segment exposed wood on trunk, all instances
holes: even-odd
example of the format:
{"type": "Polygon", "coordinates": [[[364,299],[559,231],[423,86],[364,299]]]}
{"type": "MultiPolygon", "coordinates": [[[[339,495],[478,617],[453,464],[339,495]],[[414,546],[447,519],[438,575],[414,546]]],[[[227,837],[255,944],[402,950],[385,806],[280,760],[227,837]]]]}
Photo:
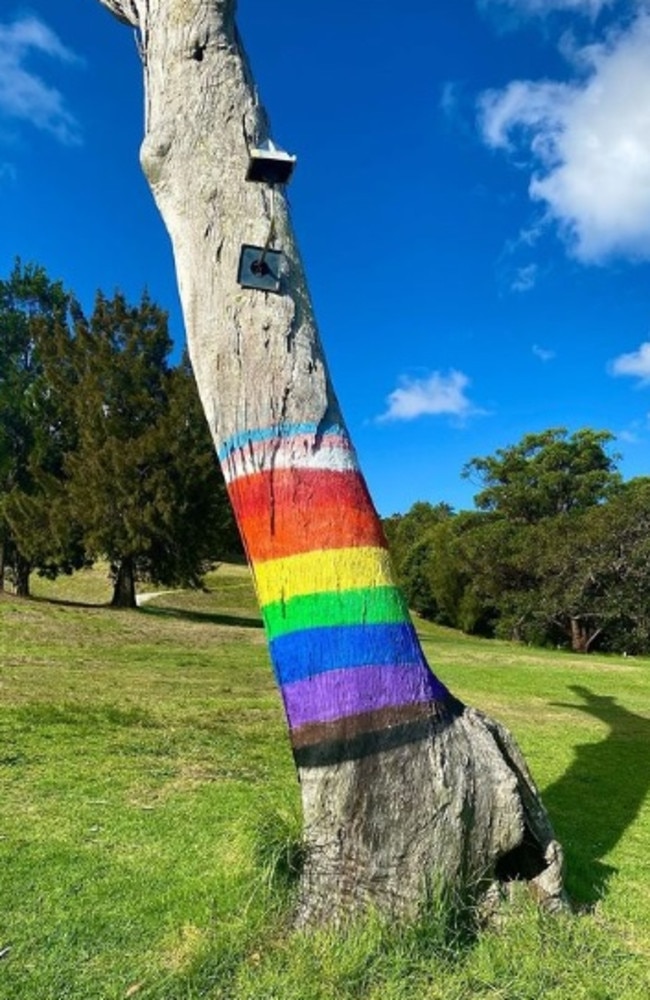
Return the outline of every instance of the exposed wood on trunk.
{"type": "Polygon", "coordinates": [[[191,357],[201,396],[254,573],[301,782],[307,852],[298,915],[300,924],[342,919],[371,903],[389,914],[413,915],[421,906],[431,879],[484,888],[497,879],[526,878],[552,906],[562,898],[562,855],[523,759],[508,733],[483,715],[460,704],[428,667],[402,599],[394,584],[383,535],[363,479],[330,381],[283,192],[246,180],[250,148],[269,138],[269,125],[257,97],[235,26],[235,0],[101,0],[114,12],[140,28],[146,87],[146,133],[141,152],[142,164],[172,240],[191,357]],[[279,294],[240,287],[237,280],[242,243],[267,246],[273,221],[273,243],[284,256],[279,294]]]}

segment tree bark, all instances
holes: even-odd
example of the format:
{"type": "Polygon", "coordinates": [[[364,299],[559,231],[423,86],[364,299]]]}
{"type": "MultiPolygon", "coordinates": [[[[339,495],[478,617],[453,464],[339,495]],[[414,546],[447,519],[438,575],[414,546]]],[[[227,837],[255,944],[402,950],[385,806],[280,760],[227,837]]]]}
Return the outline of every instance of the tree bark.
{"type": "Polygon", "coordinates": [[[13,569],[15,592],[18,597],[28,598],[30,595],[30,580],[31,564],[15,550],[14,566],[13,569]]]}
{"type": "Polygon", "coordinates": [[[413,916],[422,904],[431,881],[475,888],[516,877],[528,879],[551,904],[562,898],[562,855],[528,770],[512,738],[501,726],[459,703],[428,667],[402,598],[394,585],[382,529],[369,497],[328,374],[283,191],[246,180],[250,146],[259,146],[270,134],[235,27],[235,0],[100,0],[140,32],[146,84],[146,133],[141,152],[142,165],[172,240],[192,365],[252,568],[301,782],[306,852],[297,919],[301,925],[343,919],[371,904],[390,915],[413,916]],[[279,293],[241,287],[237,281],[241,244],[267,245],[273,220],[275,243],[284,260],[279,293]]]}
{"type": "Polygon", "coordinates": [[[131,556],[125,556],[118,565],[115,573],[114,586],[111,604],[112,607],[123,608],[134,608],[137,606],[135,589],[135,574],[134,561],[131,556]]]}
{"type": "Polygon", "coordinates": [[[592,645],[602,631],[602,627],[590,627],[587,620],[580,616],[571,616],[569,620],[569,634],[571,642],[571,648],[573,652],[588,654],[592,645]]]}

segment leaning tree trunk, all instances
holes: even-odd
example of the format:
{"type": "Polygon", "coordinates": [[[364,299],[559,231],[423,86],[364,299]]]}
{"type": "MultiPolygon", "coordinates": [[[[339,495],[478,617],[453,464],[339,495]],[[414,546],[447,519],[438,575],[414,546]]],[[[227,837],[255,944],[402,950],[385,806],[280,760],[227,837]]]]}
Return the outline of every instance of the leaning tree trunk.
{"type": "Polygon", "coordinates": [[[141,152],[142,165],[172,240],[192,364],[253,571],[301,783],[307,860],[302,880],[298,922],[337,920],[370,904],[391,915],[413,915],[424,900],[429,880],[469,886],[520,876],[534,883],[541,896],[552,902],[562,897],[561,852],[524,761],[504,728],[458,702],[428,668],[401,595],[394,586],[381,527],[369,497],[329,379],[283,192],[246,180],[250,146],[257,146],[270,136],[234,23],[235,0],[100,0],[139,32],[146,84],[146,133],[141,152]],[[279,294],[239,286],[238,273],[241,244],[266,245],[274,213],[275,239],[285,258],[279,294]]]}

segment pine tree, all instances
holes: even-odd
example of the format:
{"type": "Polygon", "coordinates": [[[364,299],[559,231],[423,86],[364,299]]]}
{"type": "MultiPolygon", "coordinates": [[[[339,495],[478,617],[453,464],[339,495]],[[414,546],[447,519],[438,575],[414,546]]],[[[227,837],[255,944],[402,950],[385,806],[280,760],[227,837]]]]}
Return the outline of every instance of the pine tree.
{"type": "Polygon", "coordinates": [[[230,545],[234,529],[228,526],[229,509],[223,484],[188,364],[172,369],[167,360],[172,346],[165,313],[145,293],[138,306],[130,306],[119,292],[111,300],[98,293],[91,320],[78,319],[74,337],[68,342],[74,409],[79,429],[78,447],[66,457],[67,490],[72,520],[80,523],[88,555],[108,558],[114,583],[113,606],[135,607],[135,583],[138,578],[154,579],[165,584],[196,583],[208,560],[216,556],[227,532],[230,545]]]}
{"type": "Polygon", "coordinates": [[[67,327],[72,306],[71,298],[60,282],[51,281],[42,267],[17,260],[8,279],[0,282],[0,589],[4,587],[5,576],[10,573],[18,594],[28,596],[30,569],[36,566],[54,571],[56,566],[69,566],[79,559],[79,551],[70,522],[60,518],[61,508],[55,501],[52,510],[44,495],[58,482],[62,472],[63,454],[70,448],[73,429],[59,396],[47,380],[44,359],[57,328],[67,327]]]}

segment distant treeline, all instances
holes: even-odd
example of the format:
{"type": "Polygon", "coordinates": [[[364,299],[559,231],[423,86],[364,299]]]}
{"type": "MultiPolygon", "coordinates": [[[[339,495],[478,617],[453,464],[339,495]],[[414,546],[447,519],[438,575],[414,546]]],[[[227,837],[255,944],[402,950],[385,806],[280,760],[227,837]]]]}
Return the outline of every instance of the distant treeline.
{"type": "Polygon", "coordinates": [[[91,316],[85,316],[73,294],[49,278],[42,267],[17,261],[8,279],[0,282],[0,590],[8,583],[21,595],[28,596],[31,572],[52,576],[107,558],[113,576],[115,605],[133,605],[135,579],[153,579],[167,585],[196,583],[211,561],[242,549],[187,357],[171,366],[167,316],[145,293],[137,305],[130,305],[119,292],[108,298],[98,292],[91,316]]]}
{"type": "Polygon", "coordinates": [[[650,652],[650,478],[642,477],[623,482],[617,468],[618,457],[607,452],[614,436],[608,432],[585,429],[571,435],[563,428],[553,428],[541,433],[527,435],[517,444],[497,451],[493,456],[471,459],[463,473],[479,485],[474,511],[456,513],[445,504],[416,503],[408,513],[387,518],[384,525],[399,579],[411,607],[424,618],[474,634],[502,637],[536,645],[561,646],[583,653],[594,649],[641,654],[650,652]]]}

